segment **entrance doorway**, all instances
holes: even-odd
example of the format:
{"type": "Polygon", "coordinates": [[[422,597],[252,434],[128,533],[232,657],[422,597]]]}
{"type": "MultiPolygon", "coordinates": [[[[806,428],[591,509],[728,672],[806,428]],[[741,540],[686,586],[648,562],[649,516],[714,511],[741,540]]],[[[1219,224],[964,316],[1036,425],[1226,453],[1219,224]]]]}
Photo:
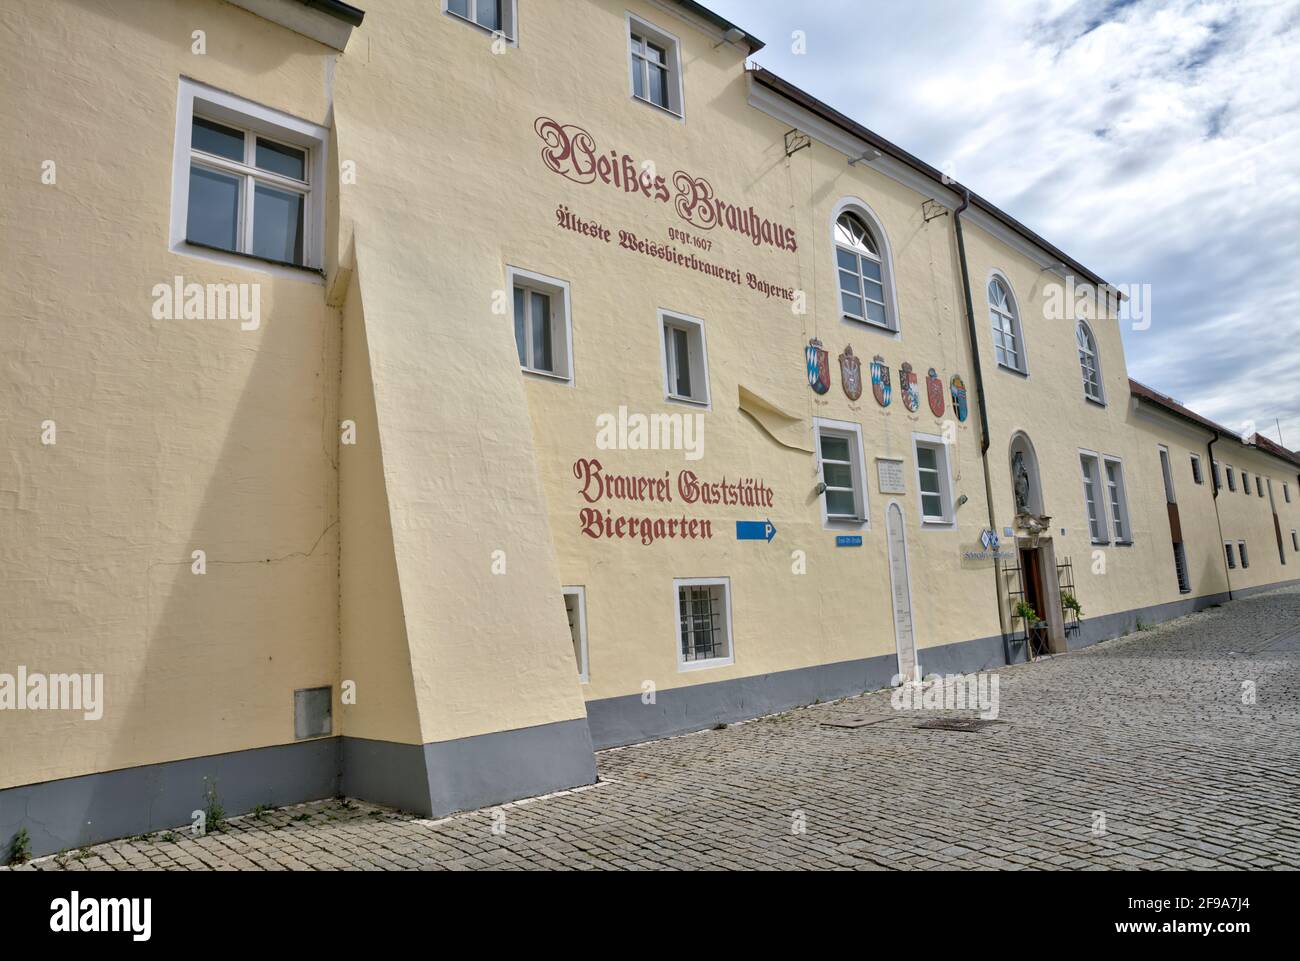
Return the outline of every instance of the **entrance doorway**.
{"type": "Polygon", "coordinates": [[[1026,623],[1027,652],[1030,659],[1049,653],[1048,629],[1046,624],[1047,614],[1039,548],[1035,547],[1020,549],[1021,568],[1024,578],[1024,589],[1025,601],[1038,615],[1038,622],[1034,624],[1026,623]]]}
{"type": "Polygon", "coordinates": [[[1027,657],[1032,658],[1048,654],[1063,653],[1068,649],[1065,633],[1065,623],[1061,603],[1061,589],[1053,542],[1049,537],[1021,538],[1018,544],[1019,571],[1024,601],[1038,614],[1038,622],[1033,625],[1025,623],[1027,657]]]}
{"type": "Polygon", "coordinates": [[[913,621],[909,565],[903,512],[898,502],[891,502],[887,509],[887,538],[898,666],[898,673],[903,683],[920,680],[920,669],[917,659],[913,621]]]}

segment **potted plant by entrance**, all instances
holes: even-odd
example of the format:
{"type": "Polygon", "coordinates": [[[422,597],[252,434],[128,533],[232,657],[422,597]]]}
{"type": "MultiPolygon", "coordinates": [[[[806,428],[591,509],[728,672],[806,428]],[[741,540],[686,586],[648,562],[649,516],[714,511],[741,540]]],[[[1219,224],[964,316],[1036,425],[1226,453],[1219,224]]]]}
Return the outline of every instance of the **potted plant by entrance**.
{"type": "Polygon", "coordinates": [[[1065,617],[1067,634],[1078,630],[1082,619],[1082,610],[1079,600],[1071,593],[1065,590],[1061,595],[1062,612],[1065,617]]]}
{"type": "Polygon", "coordinates": [[[1022,599],[1013,608],[1013,617],[1025,621],[1026,637],[1029,649],[1028,654],[1030,658],[1034,658],[1046,652],[1047,648],[1046,622],[1041,619],[1037,611],[1026,601],[1022,599]]]}

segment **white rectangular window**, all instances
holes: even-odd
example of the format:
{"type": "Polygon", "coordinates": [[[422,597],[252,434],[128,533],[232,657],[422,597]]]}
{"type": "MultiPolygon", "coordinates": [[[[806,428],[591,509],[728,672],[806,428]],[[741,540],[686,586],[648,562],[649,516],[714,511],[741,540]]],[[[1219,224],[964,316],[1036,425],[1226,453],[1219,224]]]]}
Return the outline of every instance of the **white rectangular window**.
{"type": "Polygon", "coordinates": [[[1227,485],[1230,492],[1236,492],[1236,482],[1234,470],[1229,464],[1226,468],[1227,485]]]}
{"type": "Polygon", "coordinates": [[[1246,496],[1250,496],[1250,488],[1251,486],[1249,474],[1244,469],[1241,473],[1242,489],[1246,496]]]}
{"type": "Polygon", "coordinates": [[[1159,445],[1158,450],[1166,500],[1170,504],[1176,503],[1171,465],[1168,449],[1159,445]]]}
{"type": "Polygon", "coordinates": [[[1211,465],[1215,489],[1217,490],[1222,488],[1222,476],[1220,466],[1217,461],[1212,460],[1211,465]]]}
{"type": "Polygon", "coordinates": [[[324,257],[324,163],[328,133],[327,129],[186,79],[180,80],[173,173],[170,249],[211,256],[243,255],[282,265],[320,269],[324,257]]]}
{"type": "Polygon", "coordinates": [[[735,663],[732,639],[730,583],[728,578],[693,578],[673,580],[678,642],[678,671],[684,671],[735,663]]]}
{"type": "Polygon", "coordinates": [[[1290,503],[1289,486],[1285,481],[1282,486],[1283,491],[1284,495],[1284,499],[1286,503],[1290,503]]]}
{"type": "Polygon", "coordinates": [[[491,33],[500,34],[512,42],[516,39],[515,26],[517,22],[517,0],[443,0],[443,12],[477,26],[491,33]]]}
{"type": "Polygon", "coordinates": [[[1085,506],[1091,541],[1095,543],[1107,543],[1104,509],[1100,500],[1100,476],[1098,459],[1095,454],[1080,452],[1080,463],[1083,485],[1085,506]]]}
{"type": "Polygon", "coordinates": [[[520,368],[526,372],[573,382],[572,344],[572,323],[568,282],[514,267],[507,267],[507,281],[512,290],[514,334],[520,368]]]}
{"type": "Polygon", "coordinates": [[[703,320],[660,310],[658,315],[662,329],[661,341],[665,388],[666,399],[706,406],[710,403],[706,337],[703,320]]]}
{"type": "Polygon", "coordinates": [[[918,486],[923,523],[948,525],[953,522],[953,498],[947,446],[943,443],[941,438],[929,435],[913,435],[918,486]]]}
{"type": "Polygon", "coordinates": [[[1192,472],[1193,479],[1194,483],[1199,485],[1203,484],[1203,477],[1200,457],[1195,454],[1190,455],[1192,472]]]}
{"type": "Polygon", "coordinates": [[[1227,565],[1230,570],[1236,568],[1235,552],[1232,543],[1226,542],[1224,546],[1227,565]]]}
{"type": "Polygon", "coordinates": [[[1264,493],[1263,483],[1260,475],[1256,475],[1255,480],[1257,496],[1263,499],[1264,493]]]}
{"type": "Polygon", "coordinates": [[[680,117],[683,113],[682,79],[680,45],[676,38],[645,21],[628,14],[628,36],[631,92],[633,97],[680,117]]]}
{"type": "Polygon", "coordinates": [[[1122,464],[1118,459],[1105,458],[1105,468],[1107,495],[1115,541],[1122,544],[1132,542],[1132,532],[1130,526],[1122,464]]]}
{"type": "Polygon", "coordinates": [[[819,476],[824,489],[821,499],[824,525],[856,528],[865,526],[868,518],[866,484],[861,432],[859,425],[847,422],[832,421],[813,418],[817,452],[819,476]]]}
{"type": "Polygon", "coordinates": [[[587,683],[589,679],[586,611],[585,598],[585,588],[580,586],[562,587],[565,606],[579,679],[583,683],[587,683]]]}
{"type": "Polygon", "coordinates": [[[1241,566],[1244,570],[1249,567],[1249,560],[1246,543],[1244,540],[1238,542],[1238,549],[1241,566]]]}

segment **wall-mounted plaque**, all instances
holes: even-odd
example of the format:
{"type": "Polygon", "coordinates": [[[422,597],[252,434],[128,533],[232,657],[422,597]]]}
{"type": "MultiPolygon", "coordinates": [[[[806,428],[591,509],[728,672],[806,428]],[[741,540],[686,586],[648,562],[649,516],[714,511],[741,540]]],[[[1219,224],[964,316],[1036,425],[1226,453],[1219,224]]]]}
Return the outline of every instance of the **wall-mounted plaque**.
{"type": "Polygon", "coordinates": [[[885,494],[905,494],[903,462],[902,458],[876,458],[879,492],[885,494]]]}

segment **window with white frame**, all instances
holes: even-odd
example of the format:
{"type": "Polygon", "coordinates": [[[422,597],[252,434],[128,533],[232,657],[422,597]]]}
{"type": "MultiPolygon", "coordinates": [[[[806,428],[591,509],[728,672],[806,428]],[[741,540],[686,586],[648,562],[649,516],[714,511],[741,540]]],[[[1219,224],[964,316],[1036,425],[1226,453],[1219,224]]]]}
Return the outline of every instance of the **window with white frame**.
{"type": "Polygon", "coordinates": [[[886,294],[887,268],[882,252],[882,246],[863,217],[852,211],[844,211],[835,221],[834,235],[842,313],[846,318],[876,325],[889,329],[896,329],[886,294]]]}
{"type": "Polygon", "coordinates": [[[1191,454],[1190,456],[1193,480],[1195,484],[1199,485],[1203,484],[1203,479],[1201,459],[1197,454],[1191,454]]]}
{"type": "Polygon", "coordinates": [[[1236,485],[1236,481],[1233,467],[1229,465],[1226,468],[1226,473],[1227,485],[1230,492],[1235,492],[1237,488],[1236,485]]]}
{"type": "Polygon", "coordinates": [[[1248,497],[1251,491],[1251,485],[1250,476],[1244,469],[1241,473],[1242,489],[1244,494],[1248,497]]]}
{"type": "Polygon", "coordinates": [[[734,663],[732,637],[730,583],[728,578],[691,578],[673,580],[678,642],[678,669],[683,671],[734,663]]]}
{"type": "Polygon", "coordinates": [[[572,327],[569,286],[565,281],[515,267],[507,267],[507,281],[513,293],[513,319],[516,347],[521,369],[526,372],[573,382],[572,348],[572,327]]]}
{"type": "Polygon", "coordinates": [[[1227,565],[1230,570],[1237,567],[1233,545],[1231,542],[1225,542],[1224,546],[1227,565]]]}
{"type": "Polygon", "coordinates": [[[583,683],[588,682],[589,678],[585,588],[581,586],[562,587],[567,619],[571,636],[579,679],[583,683]]]}
{"type": "Polygon", "coordinates": [[[1257,496],[1263,499],[1264,493],[1263,481],[1258,473],[1255,478],[1257,496]]]}
{"type": "Polygon", "coordinates": [[[1091,541],[1098,544],[1107,543],[1104,508],[1100,499],[1101,488],[1099,460],[1096,454],[1080,452],[1080,462],[1084,493],[1085,506],[1091,541]]]}
{"type": "Polygon", "coordinates": [[[989,282],[987,290],[996,360],[999,365],[1021,373],[1026,371],[1020,320],[1009,286],[1001,277],[994,277],[989,282]]]}
{"type": "Polygon", "coordinates": [[[951,524],[953,520],[953,498],[947,446],[939,437],[927,435],[914,435],[914,444],[918,485],[920,496],[922,520],[924,524],[951,524]]]}
{"type": "Polygon", "coordinates": [[[282,265],[319,269],[324,259],[324,162],[328,133],[325,128],[183,78],[179,90],[174,166],[170,243],[171,249],[245,255],[282,265]]]}
{"type": "Polygon", "coordinates": [[[1211,466],[1215,489],[1217,490],[1222,488],[1222,476],[1219,463],[1215,460],[1212,459],[1211,466]]]}
{"type": "Polygon", "coordinates": [[[1284,481],[1282,485],[1284,495],[1284,499],[1286,503],[1290,503],[1289,485],[1284,481]]]}
{"type": "Polygon", "coordinates": [[[1293,545],[1293,552],[1300,552],[1300,536],[1299,538],[1297,532],[1294,528],[1291,532],[1291,537],[1293,545]]]}
{"type": "Polygon", "coordinates": [[[1122,464],[1120,460],[1112,458],[1104,458],[1107,494],[1115,542],[1122,544],[1132,543],[1132,538],[1122,464]]]}
{"type": "Polygon", "coordinates": [[[1172,504],[1176,503],[1172,468],[1168,449],[1162,445],[1158,445],[1158,452],[1164,489],[1167,503],[1172,504]]]}
{"type": "Polygon", "coordinates": [[[516,40],[515,29],[517,18],[517,0],[443,0],[443,9],[445,13],[475,25],[494,34],[500,34],[510,41],[516,40]]]}
{"type": "Polygon", "coordinates": [[[867,498],[861,430],[858,425],[846,422],[830,421],[814,418],[817,446],[819,477],[824,488],[822,498],[823,522],[829,526],[864,526],[867,520],[867,498]]]}
{"type": "Polygon", "coordinates": [[[1240,564],[1243,569],[1250,568],[1249,560],[1246,543],[1243,539],[1238,542],[1238,551],[1240,560],[1240,564]]]}
{"type": "Polygon", "coordinates": [[[1084,320],[1078,320],[1076,327],[1076,337],[1085,398],[1099,404],[1104,404],[1104,399],[1096,341],[1090,328],[1084,320]]]}
{"type": "Polygon", "coordinates": [[[680,45],[675,37],[630,14],[628,18],[631,91],[634,98],[653,105],[680,117],[683,113],[682,79],[680,45]]]}
{"type": "Polygon", "coordinates": [[[659,316],[662,329],[662,341],[665,394],[667,399],[706,406],[710,403],[706,340],[703,321],[697,318],[660,311],[659,316]]]}

